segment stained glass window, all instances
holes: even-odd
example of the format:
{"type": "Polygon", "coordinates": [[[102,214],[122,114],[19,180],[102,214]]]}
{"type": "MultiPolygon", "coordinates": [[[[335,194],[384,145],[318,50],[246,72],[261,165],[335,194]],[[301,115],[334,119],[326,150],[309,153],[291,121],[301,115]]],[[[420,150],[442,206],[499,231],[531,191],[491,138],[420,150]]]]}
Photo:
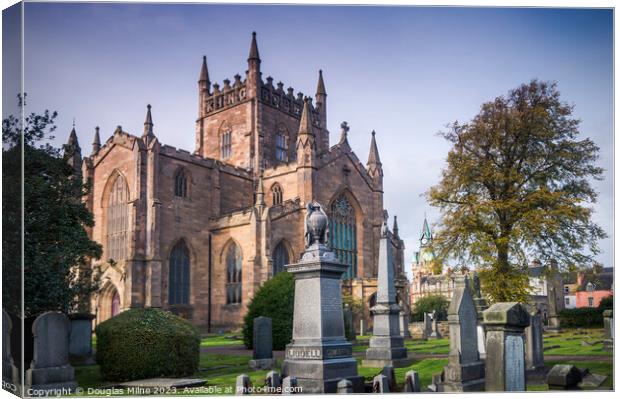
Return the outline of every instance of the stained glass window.
{"type": "Polygon", "coordinates": [[[357,277],[357,238],[355,212],[348,199],[342,195],[333,201],[330,210],[330,245],[341,262],[349,265],[348,269],[343,275],[344,280],[357,277]]]}
{"type": "Polygon", "coordinates": [[[234,242],[227,249],[226,257],[227,279],[226,290],[227,300],[227,304],[240,304],[242,300],[242,259],[240,251],[238,247],[234,242]]]}
{"type": "Polygon", "coordinates": [[[190,273],[190,260],[189,251],[184,241],[181,241],[176,244],[171,252],[169,263],[169,304],[173,305],[178,304],[189,304],[190,273]]]}
{"type": "Polygon", "coordinates": [[[284,271],[284,266],[289,264],[289,254],[286,247],[284,241],[280,241],[280,242],[276,247],[274,251],[273,260],[273,274],[275,275],[280,272],[284,271]]]}
{"type": "Polygon", "coordinates": [[[128,217],[128,189],[125,180],[121,175],[117,175],[110,192],[108,200],[107,219],[107,258],[112,259],[118,262],[124,260],[126,256],[128,217]]]}

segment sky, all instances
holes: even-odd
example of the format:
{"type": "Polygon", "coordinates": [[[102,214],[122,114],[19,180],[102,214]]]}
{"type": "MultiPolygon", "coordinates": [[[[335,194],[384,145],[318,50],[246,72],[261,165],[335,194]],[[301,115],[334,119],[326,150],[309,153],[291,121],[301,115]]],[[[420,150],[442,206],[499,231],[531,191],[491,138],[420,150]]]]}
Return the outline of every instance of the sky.
{"type": "MultiPolygon", "coordinates": [[[[405,242],[408,261],[417,249],[425,213],[431,224],[439,222],[439,212],[428,205],[422,195],[439,180],[450,145],[436,134],[452,121],[469,121],[480,109],[480,105],[534,78],[556,81],[563,100],[575,106],[574,115],[581,120],[582,137],[591,137],[601,148],[599,163],[606,171],[604,181],[592,183],[600,193],[594,217],[610,237],[600,242],[602,253],[596,258],[606,266],[613,266],[613,11],[605,9],[325,6],[291,6],[172,4],[87,4],[25,3],[24,84],[28,97],[28,111],[58,110],[56,145],[66,141],[74,120],[83,153],[90,153],[95,126],[100,126],[104,142],[119,124],[131,134],[141,135],[147,103],[152,105],[155,133],[162,143],[193,151],[198,102],[197,81],[203,54],[207,56],[211,82],[219,82],[245,72],[252,30],[257,32],[263,78],[269,76],[308,95],[314,95],[319,68],[323,70],[328,97],[328,126],[332,145],[338,141],[340,122],[347,121],[350,126],[349,143],[364,164],[367,158],[373,128],[375,132],[384,170],[384,204],[390,215],[398,215],[400,235],[405,242]]],[[[15,25],[4,13],[4,55],[16,48],[15,25]]],[[[3,116],[13,111],[17,85],[3,85],[3,116]]],[[[8,71],[19,70],[18,62],[4,67],[8,71]]]]}

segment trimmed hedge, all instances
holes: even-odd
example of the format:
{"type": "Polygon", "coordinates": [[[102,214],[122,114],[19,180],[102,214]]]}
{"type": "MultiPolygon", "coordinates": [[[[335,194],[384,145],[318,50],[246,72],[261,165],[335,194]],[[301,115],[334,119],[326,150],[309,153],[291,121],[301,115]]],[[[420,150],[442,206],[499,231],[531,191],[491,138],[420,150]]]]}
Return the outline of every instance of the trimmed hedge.
{"type": "Polygon", "coordinates": [[[566,309],[562,310],[558,313],[560,320],[560,324],[562,328],[571,328],[584,327],[603,328],[603,308],[575,308],[573,309],[566,309]]]}
{"type": "Polygon", "coordinates": [[[175,377],[191,375],[198,369],[200,350],[200,335],[194,326],[189,322],[167,311],[152,309],[130,309],[98,325],[96,329],[97,341],[97,348],[96,357],[103,380],[117,382],[156,377],[175,377]]]}
{"type": "Polygon", "coordinates": [[[261,316],[272,318],[272,326],[273,348],[277,350],[283,350],[287,344],[291,342],[292,336],[293,313],[294,301],[294,278],[292,274],[287,272],[281,272],[263,284],[257,291],[248,306],[248,311],[244,318],[244,322],[242,331],[244,344],[248,349],[252,349],[253,345],[253,322],[254,318],[261,316]]]}

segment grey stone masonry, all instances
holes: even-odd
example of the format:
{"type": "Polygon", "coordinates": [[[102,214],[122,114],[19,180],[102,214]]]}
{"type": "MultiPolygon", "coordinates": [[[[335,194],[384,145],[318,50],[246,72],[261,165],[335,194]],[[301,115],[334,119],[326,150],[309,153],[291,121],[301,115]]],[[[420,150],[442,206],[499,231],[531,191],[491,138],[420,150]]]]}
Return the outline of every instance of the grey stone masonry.
{"type": "Polygon", "coordinates": [[[582,381],[582,372],[574,366],[569,364],[556,364],[549,372],[547,376],[547,383],[550,390],[579,390],[578,384],[582,381]]]}
{"type": "Polygon", "coordinates": [[[525,330],[525,340],[526,370],[543,370],[545,367],[543,349],[543,333],[542,316],[540,310],[535,306],[527,306],[527,309],[530,315],[530,325],[525,330]]]}
{"type": "Polygon", "coordinates": [[[259,370],[272,369],[275,363],[273,356],[272,327],[272,322],[271,318],[260,316],[253,319],[253,359],[249,360],[249,365],[252,369],[259,370]]]}
{"type": "Polygon", "coordinates": [[[613,310],[608,309],[603,312],[604,321],[605,337],[603,342],[604,350],[609,351],[613,351],[614,332],[613,315],[613,310]]]}
{"type": "Polygon", "coordinates": [[[411,360],[407,358],[407,350],[404,345],[404,339],[400,332],[399,312],[400,308],[396,301],[396,291],[394,283],[394,262],[391,245],[389,241],[391,234],[388,229],[386,218],[383,223],[379,247],[378,279],[377,284],[376,305],[370,309],[373,314],[373,335],[370,340],[365,359],[362,364],[366,367],[380,367],[389,366],[401,367],[411,364],[411,360]]]}
{"type": "Polygon", "coordinates": [[[454,277],[455,282],[453,296],[448,311],[448,321],[450,329],[450,348],[448,365],[444,367],[442,382],[438,386],[439,391],[451,392],[484,391],[484,363],[480,361],[477,346],[477,340],[476,311],[469,286],[469,279],[464,275],[454,277]]]}
{"type": "Polygon", "coordinates": [[[486,332],[486,381],[485,385],[486,391],[526,391],[525,367],[525,354],[524,331],[526,327],[530,325],[530,315],[522,304],[515,302],[505,302],[503,303],[496,303],[483,312],[486,332]]]}
{"type": "MultiPolygon", "coordinates": [[[[2,381],[6,383],[3,387],[8,390],[10,386],[14,386],[19,380],[19,371],[14,362],[11,352],[11,340],[12,322],[8,313],[3,308],[2,313],[2,381]]],[[[17,393],[11,390],[15,394],[17,393]]]]}
{"type": "Polygon", "coordinates": [[[32,330],[34,341],[33,358],[29,368],[26,372],[25,379],[25,391],[31,390],[64,390],[73,391],[77,386],[74,376],[74,369],[69,363],[69,346],[70,324],[68,317],[59,312],[46,312],[37,317],[33,323],[32,330]]]}
{"type": "Polygon", "coordinates": [[[298,263],[287,265],[287,271],[295,275],[295,289],[292,342],[286,346],[285,357],[282,368],[283,376],[295,376],[302,393],[336,393],[339,380],[348,379],[353,383],[355,392],[363,392],[364,388],[363,378],[357,374],[357,361],[352,355],[352,345],[344,338],[344,328],[342,298],[341,276],[347,269],[347,265],[339,262],[335,254],[327,246],[327,232],[328,220],[319,203],[313,202],[308,204],[305,227],[306,249],[298,263]]]}
{"type": "Polygon", "coordinates": [[[408,370],[405,376],[405,381],[404,392],[421,392],[421,388],[419,378],[418,372],[413,370],[408,370]]]}

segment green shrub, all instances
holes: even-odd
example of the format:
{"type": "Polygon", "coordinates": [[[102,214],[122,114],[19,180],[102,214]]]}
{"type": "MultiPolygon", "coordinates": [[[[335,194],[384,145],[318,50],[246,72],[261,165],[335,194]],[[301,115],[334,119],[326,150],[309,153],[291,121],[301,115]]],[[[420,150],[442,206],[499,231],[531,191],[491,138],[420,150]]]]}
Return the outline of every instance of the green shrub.
{"type": "Polygon", "coordinates": [[[558,313],[561,327],[565,328],[590,327],[603,328],[603,308],[576,308],[574,309],[566,309],[562,310],[558,313]]]}
{"type": "Polygon", "coordinates": [[[130,309],[98,325],[96,329],[97,343],[96,359],[100,367],[103,380],[116,382],[157,377],[174,377],[192,375],[198,368],[200,349],[200,335],[194,326],[189,322],[169,312],[156,309],[130,309]]]}
{"type": "Polygon", "coordinates": [[[431,294],[418,299],[414,304],[412,308],[412,321],[423,321],[424,313],[431,313],[435,310],[439,321],[447,320],[447,313],[449,302],[443,295],[431,294]]]}
{"type": "Polygon", "coordinates": [[[290,273],[282,272],[265,282],[257,291],[248,306],[248,311],[244,318],[243,328],[242,330],[244,345],[250,350],[253,346],[253,322],[254,318],[261,316],[272,318],[272,325],[273,345],[274,349],[281,350],[291,341],[292,335],[293,312],[294,300],[294,276],[290,273]]]}

